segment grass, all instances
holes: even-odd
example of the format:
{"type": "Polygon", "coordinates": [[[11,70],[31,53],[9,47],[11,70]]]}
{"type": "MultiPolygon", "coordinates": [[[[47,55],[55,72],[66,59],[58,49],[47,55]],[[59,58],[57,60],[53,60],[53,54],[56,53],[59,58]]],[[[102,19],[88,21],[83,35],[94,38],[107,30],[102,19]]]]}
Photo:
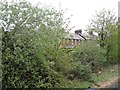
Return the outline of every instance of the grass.
{"type": "Polygon", "coordinates": [[[93,76],[93,79],[97,81],[97,82],[101,82],[102,81],[107,80],[118,75],[118,69],[116,67],[110,66],[112,67],[104,68],[102,69],[101,74],[97,77],[93,76]]]}
{"type": "Polygon", "coordinates": [[[110,66],[106,68],[103,68],[100,75],[97,76],[93,75],[92,77],[92,81],[93,79],[96,83],[96,84],[100,85],[98,84],[102,84],[100,83],[111,79],[112,78],[119,76],[118,75],[118,66],[110,66]]]}
{"type": "MultiPolygon", "coordinates": [[[[116,66],[110,66],[106,68],[104,68],[102,69],[101,74],[97,76],[98,75],[93,74],[91,80],[92,80],[97,84],[99,85],[100,83],[110,79],[117,76],[118,74],[118,70],[116,66]]],[[[70,80],[65,77],[62,79],[62,83],[63,81],[61,88],[88,88],[90,86],[92,88],[94,88],[93,83],[88,81],[81,81],[78,79],[70,80]]]]}
{"type": "Polygon", "coordinates": [[[71,80],[64,78],[64,80],[61,87],[66,88],[88,88],[90,85],[91,84],[87,81],[81,81],[78,79],[71,80]]]}

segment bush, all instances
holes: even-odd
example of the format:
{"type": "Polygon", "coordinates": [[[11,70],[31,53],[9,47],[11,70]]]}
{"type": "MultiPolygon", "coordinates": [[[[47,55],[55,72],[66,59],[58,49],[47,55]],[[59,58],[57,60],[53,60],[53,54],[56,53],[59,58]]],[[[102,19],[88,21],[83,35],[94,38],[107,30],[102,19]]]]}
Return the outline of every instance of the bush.
{"type": "MultiPolygon", "coordinates": [[[[52,87],[56,86],[57,83],[59,83],[59,78],[61,76],[57,73],[56,72],[56,71],[51,68],[50,67],[49,63],[47,63],[47,61],[43,58],[41,56],[41,58],[37,56],[36,55],[32,49],[32,46],[31,48],[29,47],[23,48],[22,50],[18,47],[17,46],[14,50],[14,53],[11,53],[11,50],[9,48],[7,49],[2,53],[3,57],[3,63],[2,61],[3,67],[3,77],[4,75],[3,80],[3,88],[34,88],[38,87],[39,88],[45,88],[52,87]]],[[[26,44],[25,46],[27,46],[26,44]]]]}
{"type": "Polygon", "coordinates": [[[106,51],[99,46],[95,41],[85,41],[81,43],[80,46],[76,47],[72,55],[73,55],[74,62],[77,62],[83,65],[90,65],[91,69],[93,69],[97,67],[100,67],[102,64],[103,66],[106,61],[106,59],[105,55],[106,51]]]}
{"type": "Polygon", "coordinates": [[[110,36],[104,40],[106,40],[106,46],[105,47],[107,51],[107,60],[108,64],[117,64],[118,62],[118,44],[119,46],[118,41],[118,26],[116,23],[115,25],[113,24],[114,25],[111,24],[107,25],[108,30],[110,30],[110,36]]]}
{"type": "Polygon", "coordinates": [[[91,77],[91,70],[89,65],[80,65],[76,66],[76,68],[72,70],[71,74],[75,75],[74,76],[74,78],[77,78],[83,80],[89,80],[91,77]]]}
{"type": "Polygon", "coordinates": [[[66,24],[62,17],[63,13],[62,11],[58,11],[51,7],[43,6],[41,8],[41,3],[40,6],[32,6],[30,3],[23,0],[23,1],[18,2],[14,3],[12,1],[9,5],[9,2],[0,2],[0,11],[1,9],[0,15],[1,15],[0,19],[2,22],[2,51],[2,68],[3,72],[2,79],[3,80],[2,87],[5,88],[46,88],[59,87],[61,83],[60,80],[61,76],[59,72],[60,71],[64,70],[69,69],[64,63],[68,56],[61,54],[64,52],[62,51],[59,52],[59,46],[61,39],[62,38],[64,34],[64,28],[63,30],[64,26],[66,31],[66,27],[69,24],[66,24]],[[6,18],[9,16],[11,18],[6,18]],[[13,27],[10,25],[14,25],[13,27]],[[60,68],[60,70],[57,69],[60,68]],[[60,56],[63,55],[62,57],[60,56]]]}

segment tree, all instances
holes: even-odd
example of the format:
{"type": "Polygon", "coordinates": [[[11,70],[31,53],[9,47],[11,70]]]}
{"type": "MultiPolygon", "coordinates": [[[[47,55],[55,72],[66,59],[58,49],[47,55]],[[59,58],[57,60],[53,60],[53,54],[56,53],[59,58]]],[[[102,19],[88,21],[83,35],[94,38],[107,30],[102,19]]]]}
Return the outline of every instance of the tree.
{"type": "Polygon", "coordinates": [[[60,76],[56,69],[55,64],[59,61],[59,56],[61,60],[67,56],[63,55],[62,58],[59,54],[60,52],[62,54],[60,50],[59,49],[59,45],[61,41],[61,38],[65,37],[64,36],[65,30],[69,29],[67,28],[68,24],[63,20],[63,16],[64,12],[62,11],[58,11],[51,7],[45,6],[41,4],[40,4],[36,6],[32,6],[31,3],[24,1],[17,1],[13,3],[11,2],[1,1],[0,4],[0,17],[2,36],[2,65],[3,75],[2,79],[3,79],[2,87],[5,88],[23,88],[44,87],[58,87],[60,83],[60,76]]]}
{"type": "Polygon", "coordinates": [[[92,30],[97,31],[95,32],[99,33],[100,38],[99,36],[100,42],[100,44],[103,48],[105,44],[105,42],[104,41],[107,36],[109,33],[109,31],[107,27],[106,26],[106,25],[111,24],[115,24],[116,23],[116,19],[117,19],[114,12],[110,10],[103,9],[98,12],[95,13],[97,14],[95,14],[93,19],[91,19],[91,23],[90,28],[92,28],[92,30]]]}
{"type": "Polygon", "coordinates": [[[110,33],[110,36],[109,37],[105,39],[106,46],[105,47],[107,51],[106,55],[107,53],[107,59],[109,63],[113,63],[117,64],[118,62],[118,24],[116,23],[117,24],[112,25],[114,24],[109,24],[106,26],[108,29],[110,33]]]}
{"type": "Polygon", "coordinates": [[[118,24],[117,19],[115,15],[114,11],[104,9],[100,10],[98,13],[97,11],[93,19],[91,19],[91,25],[89,26],[90,30],[90,31],[94,31],[98,33],[99,33],[99,39],[98,41],[100,42],[100,46],[104,48],[106,51],[106,58],[109,63],[117,63],[118,57],[118,38],[117,40],[118,34],[117,26],[118,24]]]}

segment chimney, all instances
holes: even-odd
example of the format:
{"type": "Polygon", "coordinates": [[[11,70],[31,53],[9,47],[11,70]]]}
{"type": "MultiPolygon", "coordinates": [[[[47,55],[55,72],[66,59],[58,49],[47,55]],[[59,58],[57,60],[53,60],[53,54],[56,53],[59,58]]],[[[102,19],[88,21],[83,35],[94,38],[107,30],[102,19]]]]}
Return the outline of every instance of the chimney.
{"type": "Polygon", "coordinates": [[[80,28],[79,30],[75,30],[75,34],[82,34],[82,30],[80,28]]]}

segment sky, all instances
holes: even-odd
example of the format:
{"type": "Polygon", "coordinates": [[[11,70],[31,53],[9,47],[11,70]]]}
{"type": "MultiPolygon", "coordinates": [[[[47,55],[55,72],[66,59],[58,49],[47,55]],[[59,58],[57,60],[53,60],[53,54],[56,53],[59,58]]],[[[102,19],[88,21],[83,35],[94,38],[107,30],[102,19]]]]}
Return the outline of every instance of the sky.
{"type": "Polygon", "coordinates": [[[118,9],[118,17],[120,17],[120,2],[119,0],[118,9]]]}
{"type": "Polygon", "coordinates": [[[46,5],[50,5],[55,7],[57,10],[61,9],[65,10],[67,9],[67,11],[65,13],[64,17],[66,18],[70,17],[71,22],[70,27],[75,26],[74,30],[71,31],[73,31],[77,29],[86,29],[87,25],[91,24],[90,23],[89,20],[94,17],[91,15],[95,15],[95,11],[98,11],[104,8],[111,10],[114,10],[116,14],[117,17],[118,15],[118,3],[120,0],[26,0],[32,3],[33,4],[37,4],[39,2],[45,3],[46,5]],[[72,16],[72,17],[69,16],[73,15],[72,16]]]}
{"type": "Polygon", "coordinates": [[[87,25],[91,24],[90,23],[89,20],[94,17],[92,16],[95,15],[95,11],[98,11],[104,8],[112,10],[116,11],[115,12],[117,16],[118,14],[118,3],[120,0],[27,0],[34,4],[35,4],[39,2],[45,3],[45,4],[54,6],[55,8],[59,10],[60,8],[64,10],[68,9],[67,10],[65,14],[65,18],[69,17],[72,15],[71,19],[70,17],[71,23],[70,26],[75,26],[74,30],[75,29],[86,29],[87,25]]]}

